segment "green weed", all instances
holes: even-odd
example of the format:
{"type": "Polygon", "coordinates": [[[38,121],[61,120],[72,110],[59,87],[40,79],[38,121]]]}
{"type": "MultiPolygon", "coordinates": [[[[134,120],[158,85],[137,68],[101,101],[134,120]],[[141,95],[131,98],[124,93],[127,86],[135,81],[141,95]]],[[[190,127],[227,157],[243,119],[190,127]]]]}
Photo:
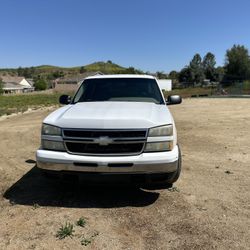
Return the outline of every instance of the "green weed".
{"type": "Polygon", "coordinates": [[[57,238],[62,239],[63,239],[69,236],[70,237],[72,237],[74,232],[73,226],[74,225],[68,222],[66,222],[66,224],[61,226],[56,235],[57,238]]]}
{"type": "Polygon", "coordinates": [[[82,217],[78,219],[76,223],[77,226],[84,227],[86,225],[86,221],[85,218],[82,217]]]}
{"type": "Polygon", "coordinates": [[[176,187],[172,187],[167,189],[169,190],[167,191],[174,192],[180,192],[180,190],[176,187]]]}
{"type": "Polygon", "coordinates": [[[91,238],[83,238],[81,241],[81,245],[86,246],[90,244],[91,244],[92,241],[91,238]]]}

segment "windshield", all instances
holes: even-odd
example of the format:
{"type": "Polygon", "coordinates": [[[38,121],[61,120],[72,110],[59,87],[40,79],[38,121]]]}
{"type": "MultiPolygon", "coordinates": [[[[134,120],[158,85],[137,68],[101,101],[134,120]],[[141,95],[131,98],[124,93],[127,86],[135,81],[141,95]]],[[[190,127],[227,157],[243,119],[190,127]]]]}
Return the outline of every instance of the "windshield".
{"type": "Polygon", "coordinates": [[[74,98],[73,103],[82,102],[88,102],[111,101],[120,101],[143,102],[150,102],[158,104],[164,104],[164,102],[159,88],[155,79],[139,78],[102,78],[98,79],[88,79],[84,81],[76,94],[74,98]]]}

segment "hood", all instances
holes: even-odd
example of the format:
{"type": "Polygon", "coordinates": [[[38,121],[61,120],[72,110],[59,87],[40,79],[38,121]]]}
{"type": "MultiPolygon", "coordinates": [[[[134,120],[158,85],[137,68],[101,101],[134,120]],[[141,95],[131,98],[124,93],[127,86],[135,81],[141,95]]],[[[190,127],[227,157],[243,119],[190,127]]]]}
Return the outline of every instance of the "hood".
{"type": "Polygon", "coordinates": [[[152,103],[140,102],[83,102],[70,105],[68,105],[57,110],[50,114],[44,121],[45,123],[65,128],[80,128],[111,129],[123,129],[148,128],[171,123],[174,121],[166,105],[161,105],[152,103]]]}

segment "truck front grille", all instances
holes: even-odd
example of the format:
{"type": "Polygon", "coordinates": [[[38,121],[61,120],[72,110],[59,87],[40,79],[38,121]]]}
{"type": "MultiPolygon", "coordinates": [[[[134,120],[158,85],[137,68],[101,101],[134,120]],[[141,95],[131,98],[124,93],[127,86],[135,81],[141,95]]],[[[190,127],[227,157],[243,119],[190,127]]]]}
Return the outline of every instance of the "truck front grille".
{"type": "Polygon", "coordinates": [[[147,134],[147,129],[129,130],[101,130],[79,129],[63,129],[63,138],[67,151],[72,154],[91,155],[136,155],[142,153],[144,146],[146,142],[147,134]]]}

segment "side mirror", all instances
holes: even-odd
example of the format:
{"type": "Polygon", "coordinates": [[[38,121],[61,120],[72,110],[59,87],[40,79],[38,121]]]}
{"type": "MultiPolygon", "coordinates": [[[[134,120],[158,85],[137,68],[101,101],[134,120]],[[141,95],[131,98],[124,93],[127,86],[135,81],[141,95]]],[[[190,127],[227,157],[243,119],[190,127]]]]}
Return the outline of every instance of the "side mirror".
{"type": "Polygon", "coordinates": [[[70,103],[71,101],[71,96],[67,95],[61,95],[59,99],[60,104],[66,104],[66,105],[70,103]]]}
{"type": "Polygon", "coordinates": [[[168,105],[172,105],[179,104],[183,101],[182,100],[181,96],[177,95],[171,95],[170,97],[169,95],[166,101],[167,106],[168,105]]]}

